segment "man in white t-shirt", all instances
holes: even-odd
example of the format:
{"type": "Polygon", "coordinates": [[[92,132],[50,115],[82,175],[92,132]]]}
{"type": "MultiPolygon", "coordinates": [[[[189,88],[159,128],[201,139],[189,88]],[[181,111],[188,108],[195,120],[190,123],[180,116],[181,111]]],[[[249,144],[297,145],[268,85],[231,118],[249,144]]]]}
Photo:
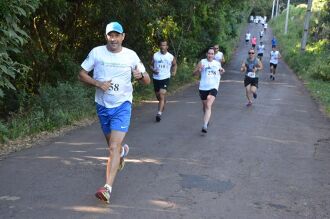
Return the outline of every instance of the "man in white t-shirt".
{"type": "Polygon", "coordinates": [[[224,54],[220,51],[219,50],[219,45],[217,44],[213,46],[215,53],[214,59],[217,61],[218,61],[223,65],[225,63],[225,59],[224,54]]]}
{"type": "Polygon", "coordinates": [[[145,68],[137,55],[134,51],[122,46],[125,35],[123,28],[118,22],[111,22],[106,27],[105,37],[107,44],[93,48],[81,65],[81,69],[79,73],[79,80],[96,88],[95,99],[97,112],[103,132],[109,148],[109,155],[106,170],[106,176],[105,185],[97,190],[95,196],[102,201],[109,203],[113,183],[115,179],[117,171],[123,167],[124,163],[124,157],[127,155],[129,148],[126,144],[122,146],[123,140],[128,130],[130,124],[132,97],[133,88],[131,80],[132,76],[136,80],[143,84],[150,84],[149,74],[145,72],[145,68]],[[93,70],[93,77],[87,74],[93,70]]]}
{"type": "Polygon", "coordinates": [[[281,54],[276,50],[276,46],[274,46],[273,45],[272,50],[270,53],[270,78],[271,80],[275,80],[275,75],[278,62],[278,61],[281,57],[281,54]]]}
{"type": "Polygon", "coordinates": [[[177,63],[175,58],[172,54],[168,52],[168,42],[165,40],[161,40],[159,44],[160,49],[158,52],[154,53],[150,68],[153,72],[153,77],[154,91],[156,95],[157,100],[159,101],[158,106],[158,111],[156,115],[156,121],[159,122],[161,121],[161,117],[166,103],[166,95],[170,80],[171,76],[175,76],[177,69],[177,63]]]}
{"type": "Polygon", "coordinates": [[[245,39],[246,45],[248,44],[251,38],[251,34],[248,30],[245,35],[245,39]]]}
{"type": "Polygon", "coordinates": [[[226,71],[221,67],[221,63],[215,60],[214,61],[214,56],[215,52],[214,48],[209,48],[207,52],[207,58],[203,59],[199,62],[194,70],[193,75],[196,76],[200,76],[199,91],[200,97],[202,101],[203,107],[203,120],[202,133],[207,133],[208,126],[211,115],[212,106],[218,93],[220,83],[221,75],[226,71]]]}

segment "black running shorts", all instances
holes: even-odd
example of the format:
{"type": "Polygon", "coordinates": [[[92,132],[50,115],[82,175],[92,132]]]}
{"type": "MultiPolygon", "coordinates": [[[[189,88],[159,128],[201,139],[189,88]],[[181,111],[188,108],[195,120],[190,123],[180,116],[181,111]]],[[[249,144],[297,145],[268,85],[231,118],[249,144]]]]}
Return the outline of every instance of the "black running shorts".
{"type": "Polygon", "coordinates": [[[201,100],[206,100],[208,95],[212,95],[212,96],[216,97],[218,92],[217,89],[212,89],[210,90],[199,90],[199,92],[201,100]]]}
{"type": "Polygon", "coordinates": [[[169,85],[170,78],[166,78],[168,79],[159,80],[153,79],[154,90],[155,92],[159,92],[160,89],[165,89],[166,91],[169,85]]]}
{"type": "Polygon", "coordinates": [[[271,63],[270,63],[270,67],[274,66],[273,67],[275,70],[277,66],[277,64],[271,63]]]}
{"type": "Polygon", "coordinates": [[[244,85],[245,87],[249,85],[254,86],[258,88],[258,78],[256,77],[257,78],[253,78],[246,76],[245,75],[244,81],[244,85]]]}

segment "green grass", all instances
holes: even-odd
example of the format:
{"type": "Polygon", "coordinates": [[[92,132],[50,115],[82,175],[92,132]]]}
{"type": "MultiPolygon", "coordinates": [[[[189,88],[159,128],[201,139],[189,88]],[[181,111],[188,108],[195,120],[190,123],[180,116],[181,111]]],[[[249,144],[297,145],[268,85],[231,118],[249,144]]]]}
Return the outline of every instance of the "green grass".
{"type": "MultiPolygon", "coordinates": [[[[330,50],[329,52],[330,44],[329,40],[323,39],[315,41],[312,36],[308,36],[308,43],[305,51],[301,52],[301,40],[303,32],[303,25],[306,8],[290,6],[290,17],[288,25],[288,34],[284,36],[285,11],[270,23],[274,33],[279,42],[279,49],[284,59],[297,75],[301,79],[307,84],[307,88],[311,94],[324,108],[326,115],[330,117],[330,50]]],[[[312,15],[310,30],[314,28],[313,26],[315,18],[312,15]]]]}

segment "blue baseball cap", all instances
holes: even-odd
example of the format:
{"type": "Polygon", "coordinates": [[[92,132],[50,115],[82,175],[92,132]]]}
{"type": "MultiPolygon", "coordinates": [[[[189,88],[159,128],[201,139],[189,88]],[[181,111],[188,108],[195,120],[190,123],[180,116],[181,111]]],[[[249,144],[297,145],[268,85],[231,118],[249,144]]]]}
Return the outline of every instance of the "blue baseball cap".
{"type": "Polygon", "coordinates": [[[106,34],[108,34],[108,33],[113,31],[119,33],[123,33],[123,28],[121,24],[117,22],[112,22],[108,24],[107,23],[106,30],[106,34]]]}

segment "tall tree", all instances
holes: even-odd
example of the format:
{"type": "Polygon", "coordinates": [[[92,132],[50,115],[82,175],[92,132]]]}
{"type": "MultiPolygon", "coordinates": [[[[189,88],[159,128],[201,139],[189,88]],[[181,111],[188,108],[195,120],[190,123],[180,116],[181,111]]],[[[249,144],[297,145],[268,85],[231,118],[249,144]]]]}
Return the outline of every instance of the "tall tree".
{"type": "Polygon", "coordinates": [[[308,0],[307,10],[305,18],[304,26],[304,30],[303,35],[301,42],[301,50],[304,51],[305,51],[306,46],[307,42],[308,33],[310,20],[311,16],[312,0],[308,0]]]}

